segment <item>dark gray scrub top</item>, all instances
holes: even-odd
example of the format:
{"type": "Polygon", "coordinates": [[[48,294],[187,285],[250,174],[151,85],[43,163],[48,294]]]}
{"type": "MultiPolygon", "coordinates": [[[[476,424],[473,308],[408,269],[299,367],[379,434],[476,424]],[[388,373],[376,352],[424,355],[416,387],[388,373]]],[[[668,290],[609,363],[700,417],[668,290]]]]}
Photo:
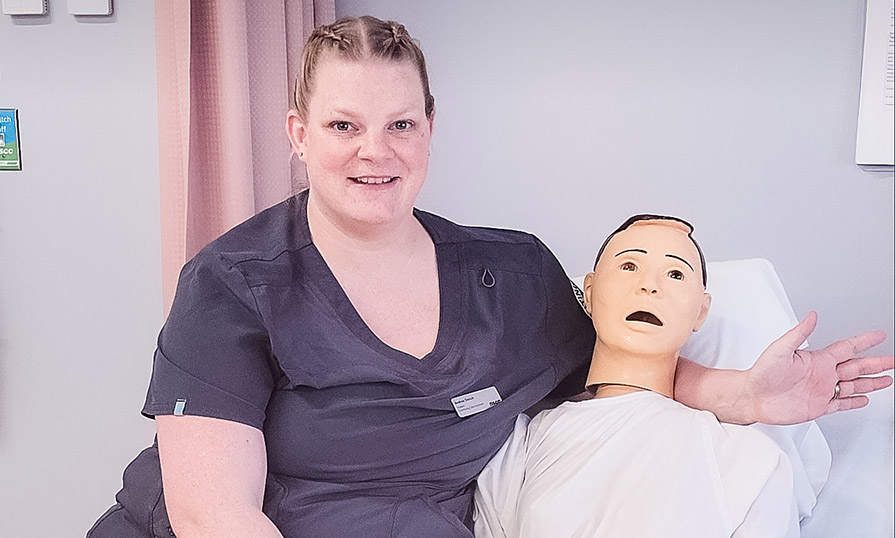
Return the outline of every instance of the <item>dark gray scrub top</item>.
{"type": "MultiPolygon", "coordinates": [[[[148,417],[179,412],[236,421],[264,430],[269,472],[263,509],[286,538],[355,537],[471,538],[472,493],[476,476],[509,436],[515,417],[547,394],[573,373],[580,391],[594,342],[593,329],[572,292],[569,280],[553,255],[534,236],[516,231],[463,227],[423,211],[414,212],[435,243],[441,301],[440,324],[435,348],[421,360],[385,345],[366,326],[311,241],[307,224],[306,191],[253,217],[209,245],[183,268],[170,315],[159,336],[151,382],[143,412],[148,417]],[[450,399],[494,385],[504,401],[480,413],[460,419],[450,399]]],[[[130,489],[156,483],[157,451],[148,449],[141,457],[152,459],[148,471],[125,473],[125,486],[118,498],[122,516],[150,513],[152,507],[126,506],[138,496],[130,489]]],[[[163,519],[157,506],[151,516],[136,516],[141,520],[163,519]]],[[[101,521],[94,536],[104,536],[101,521]]]]}

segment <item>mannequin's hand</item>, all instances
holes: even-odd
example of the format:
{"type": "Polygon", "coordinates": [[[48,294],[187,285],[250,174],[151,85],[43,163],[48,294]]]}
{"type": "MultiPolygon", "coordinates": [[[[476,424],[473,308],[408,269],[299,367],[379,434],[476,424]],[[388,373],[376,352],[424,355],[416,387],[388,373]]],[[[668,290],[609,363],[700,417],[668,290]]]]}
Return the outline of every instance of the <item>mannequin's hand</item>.
{"type": "Polygon", "coordinates": [[[860,353],[881,343],[886,335],[880,330],[838,341],[820,350],[798,350],[815,328],[818,316],[812,311],[796,326],[770,345],[747,373],[745,401],[751,402],[755,421],[770,424],[793,424],[815,419],[820,416],[840,411],[859,408],[868,404],[869,400],[865,394],[888,387],[894,382],[889,375],[876,376],[895,367],[893,356],[857,357],[860,353]],[[836,396],[837,382],[840,388],[836,396]]]}

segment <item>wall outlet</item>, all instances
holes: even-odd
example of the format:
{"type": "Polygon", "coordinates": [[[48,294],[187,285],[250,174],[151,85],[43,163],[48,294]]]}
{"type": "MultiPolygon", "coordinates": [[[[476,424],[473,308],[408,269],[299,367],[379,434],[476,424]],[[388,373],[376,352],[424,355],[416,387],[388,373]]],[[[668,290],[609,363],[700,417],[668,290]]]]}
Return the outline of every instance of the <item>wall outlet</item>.
{"type": "Polygon", "coordinates": [[[68,12],[71,15],[112,15],[112,0],[67,0],[68,12]]]}
{"type": "Polygon", "coordinates": [[[47,13],[48,9],[48,4],[47,0],[2,0],[2,10],[3,14],[12,15],[42,15],[47,13]]]}

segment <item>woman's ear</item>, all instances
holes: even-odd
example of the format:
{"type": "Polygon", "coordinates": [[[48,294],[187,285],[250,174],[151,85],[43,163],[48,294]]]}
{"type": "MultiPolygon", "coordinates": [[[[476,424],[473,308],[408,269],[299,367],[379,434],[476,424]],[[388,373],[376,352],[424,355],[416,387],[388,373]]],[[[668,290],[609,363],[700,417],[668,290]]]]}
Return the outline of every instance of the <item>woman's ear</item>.
{"type": "Polygon", "coordinates": [[[592,272],[586,275],[584,279],[582,292],[583,294],[585,309],[588,315],[592,315],[591,293],[594,281],[594,273],[592,272]]]}
{"type": "Polygon", "coordinates": [[[307,131],[304,120],[301,119],[298,113],[295,109],[290,109],[287,114],[286,123],[286,132],[294,152],[300,160],[305,161],[307,131]]]}
{"type": "Polygon", "coordinates": [[[703,298],[703,302],[700,311],[693,329],[693,333],[694,332],[698,331],[706,319],[711,305],[711,295],[708,293],[704,293],[703,298]]]}

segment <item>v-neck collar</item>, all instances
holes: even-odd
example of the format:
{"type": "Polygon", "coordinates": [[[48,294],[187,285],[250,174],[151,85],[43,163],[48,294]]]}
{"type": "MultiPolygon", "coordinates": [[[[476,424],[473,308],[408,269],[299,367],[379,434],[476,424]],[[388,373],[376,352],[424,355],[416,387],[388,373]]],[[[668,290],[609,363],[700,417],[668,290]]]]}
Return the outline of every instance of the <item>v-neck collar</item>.
{"type": "Polygon", "coordinates": [[[459,254],[454,244],[443,242],[427,213],[414,209],[414,215],[424,228],[434,244],[438,276],[439,296],[439,325],[434,348],[421,359],[386,344],[369,328],[360,315],[311,239],[307,218],[307,192],[297,195],[300,206],[300,224],[311,249],[312,270],[317,276],[312,283],[318,290],[323,299],[328,302],[345,326],[361,341],[376,353],[390,361],[409,367],[425,371],[435,370],[450,357],[462,322],[461,315],[464,296],[461,285],[461,274],[459,254]]]}

